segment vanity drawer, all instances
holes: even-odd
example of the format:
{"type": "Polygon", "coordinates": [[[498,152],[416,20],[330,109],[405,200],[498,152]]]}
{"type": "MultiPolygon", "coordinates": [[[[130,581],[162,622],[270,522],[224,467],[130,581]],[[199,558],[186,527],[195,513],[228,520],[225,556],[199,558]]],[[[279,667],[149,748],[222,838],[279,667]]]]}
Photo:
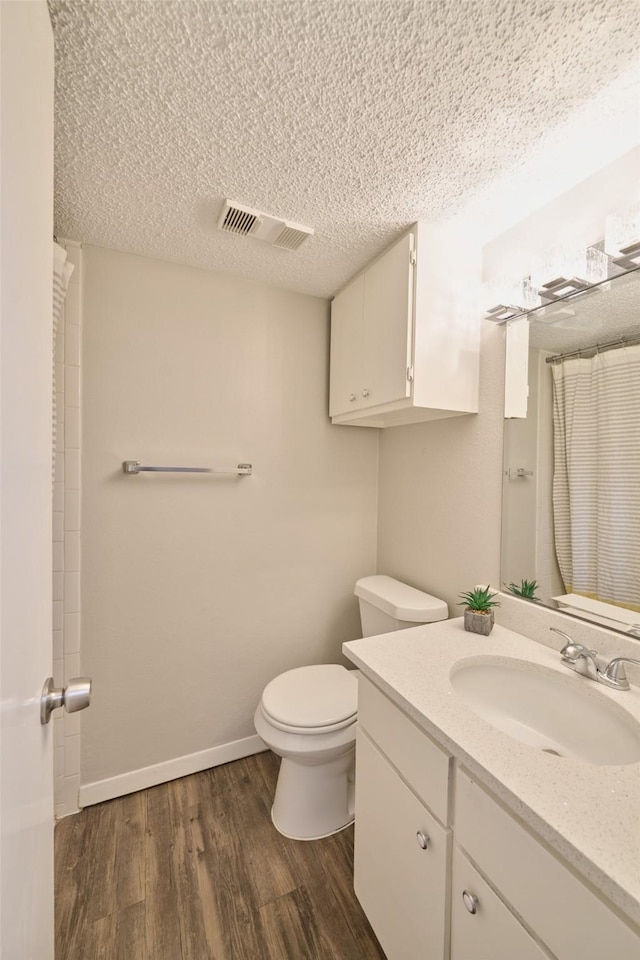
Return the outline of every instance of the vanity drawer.
{"type": "Polygon", "coordinates": [[[623,921],[540,842],[466,773],[458,768],[456,779],[454,811],[454,831],[457,843],[464,849],[501,895],[533,930],[543,943],[561,960],[598,960],[608,957],[618,960],[637,960],[640,955],[640,935],[623,921]]]}
{"type": "Polygon", "coordinates": [[[448,825],[448,802],[449,780],[451,757],[421,730],[394,704],[369,681],[360,675],[358,697],[358,717],[360,725],[383,752],[414,791],[444,825],[448,825]]]}
{"type": "Polygon", "coordinates": [[[451,960],[550,960],[550,956],[530,935],[467,859],[455,844],[453,852],[451,926],[451,960]],[[471,913],[464,901],[463,893],[477,898],[476,913],[471,913]]]}

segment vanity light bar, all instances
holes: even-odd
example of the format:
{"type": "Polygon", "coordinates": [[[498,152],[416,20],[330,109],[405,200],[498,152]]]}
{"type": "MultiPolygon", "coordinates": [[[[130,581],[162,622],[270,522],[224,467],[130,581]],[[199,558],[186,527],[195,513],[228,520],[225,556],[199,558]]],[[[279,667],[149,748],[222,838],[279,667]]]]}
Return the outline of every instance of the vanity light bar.
{"type": "Polygon", "coordinates": [[[617,266],[628,271],[640,267],[640,240],[620,249],[620,252],[624,256],[613,258],[612,262],[617,266]]]}
{"type": "Polygon", "coordinates": [[[519,281],[506,277],[496,277],[485,285],[486,300],[499,302],[485,311],[485,319],[501,324],[541,309],[560,300],[579,296],[597,288],[602,284],[640,268],[640,199],[626,207],[606,216],[604,226],[604,239],[599,243],[588,245],[574,241],[562,242],[533,257],[530,275],[519,281]],[[555,275],[555,279],[549,280],[545,278],[555,275]],[[501,298],[507,299],[506,305],[501,298]]]}
{"type": "Polygon", "coordinates": [[[506,321],[522,314],[522,308],[514,305],[510,306],[499,304],[486,311],[485,318],[499,323],[506,322],[506,321]]]}
{"type": "Polygon", "coordinates": [[[545,284],[539,292],[540,297],[551,301],[560,299],[588,289],[593,285],[583,280],[576,278],[568,279],[563,277],[559,277],[545,284]]]}
{"type": "Polygon", "coordinates": [[[517,318],[531,315],[548,308],[553,304],[566,300],[580,297],[600,289],[613,280],[631,273],[640,269],[640,243],[632,245],[633,250],[624,257],[615,259],[609,258],[614,267],[614,271],[611,276],[593,283],[589,283],[579,278],[559,278],[542,287],[539,292],[543,302],[535,307],[506,306],[502,305],[492,307],[484,312],[484,319],[501,324],[517,318]]]}

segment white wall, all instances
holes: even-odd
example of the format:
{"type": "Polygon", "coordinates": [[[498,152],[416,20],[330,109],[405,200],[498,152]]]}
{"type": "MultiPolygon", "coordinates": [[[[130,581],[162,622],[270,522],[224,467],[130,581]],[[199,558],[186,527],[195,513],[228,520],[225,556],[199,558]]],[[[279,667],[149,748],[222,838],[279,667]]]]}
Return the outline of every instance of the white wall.
{"type": "MultiPolygon", "coordinates": [[[[208,767],[211,747],[242,741],[234,750],[254,750],[252,715],[264,684],[281,671],[301,664],[336,660],[342,641],[358,636],[357,605],[351,593],[355,579],[376,570],[376,518],[377,430],[331,426],[327,415],[329,306],[326,301],[187,267],[85,246],[83,262],[83,387],[82,576],[83,622],[82,671],[94,678],[94,698],[83,725],[81,773],[83,786],[196,752],[208,767]],[[123,476],[120,465],[125,458],[152,464],[228,466],[249,460],[255,475],[240,479],[161,475],[123,476]]],[[[85,792],[85,803],[143,783],[127,779],[85,792]]],[[[165,767],[146,778],[164,779],[172,773],[165,767]]]]}
{"type": "Polygon", "coordinates": [[[459,615],[458,592],[472,588],[477,582],[499,583],[500,563],[501,486],[504,370],[504,329],[485,322],[482,329],[479,414],[381,431],[380,446],[378,540],[378,572],[396,577],[446,600],[452,617],[459,615]]]}

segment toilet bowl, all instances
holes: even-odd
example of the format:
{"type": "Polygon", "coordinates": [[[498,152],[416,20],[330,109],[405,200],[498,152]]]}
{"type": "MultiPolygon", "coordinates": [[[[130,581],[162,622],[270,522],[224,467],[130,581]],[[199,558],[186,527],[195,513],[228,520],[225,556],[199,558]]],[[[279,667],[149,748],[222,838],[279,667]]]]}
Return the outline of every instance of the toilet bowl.
{"type": "Polygon", "coordinates": [[[316,665],[297,668],[278,676],[266,687],[254,717],[256,731],[274,753],[282,758],[272,810],[272,819],[279,832],[292,839],[317,839],[331,834],[347,826],[353,821],[354,811],[353,763],[357,712],[357,681],[353,672],[339,665],[316,665]]]}
{"type": "MultiPolygon", "coordinates": [[[[299,667],[281,674],[267,684],[255,712],[254,722],[257,733],[271,750],[282,759],[271,814],[274,825],[285,837],[301,840],[319,839],[340,831],[351,824],[354,818],[355,738],[357,719],[357,672],[334,663],[299,667]]],[[[354,591],[359,600],[363,636],[392,632],[447,618],[448,610],[446,603],[389,577],[379,575],[363,578],[357,582],[354,591]]]]}

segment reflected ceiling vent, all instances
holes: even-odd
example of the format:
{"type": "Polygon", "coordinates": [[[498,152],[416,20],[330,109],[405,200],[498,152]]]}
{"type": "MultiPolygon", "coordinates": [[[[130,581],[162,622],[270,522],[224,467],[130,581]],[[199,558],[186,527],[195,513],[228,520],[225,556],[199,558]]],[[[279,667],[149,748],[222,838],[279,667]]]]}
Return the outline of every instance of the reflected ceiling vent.
{"type": "Polygon", "coordinates": [[[274,246],[289,250],[297,250],[308,237],[314,234],[314,229],[303,225],[286,221],[282,219],[225,199],[218,221],[218,226],[221,230],[241,236],[249,236],[253,238],[262,240],[274,246]]]}

